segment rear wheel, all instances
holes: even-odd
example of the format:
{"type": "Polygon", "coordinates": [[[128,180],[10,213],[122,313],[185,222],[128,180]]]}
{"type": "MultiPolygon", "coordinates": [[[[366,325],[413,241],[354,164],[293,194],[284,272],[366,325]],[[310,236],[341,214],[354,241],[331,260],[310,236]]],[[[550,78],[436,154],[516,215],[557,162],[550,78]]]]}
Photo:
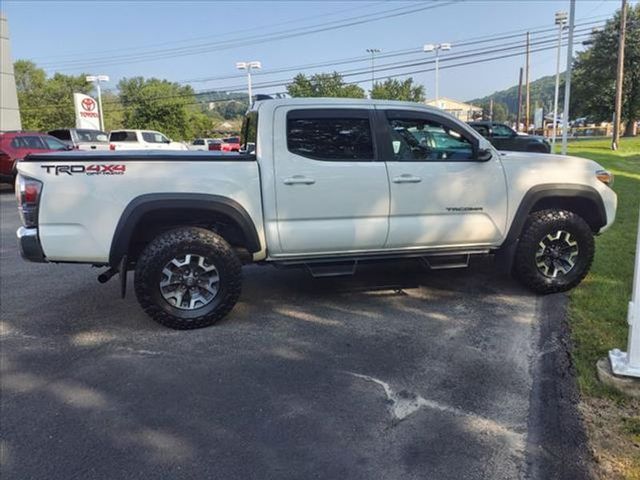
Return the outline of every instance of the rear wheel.
{"type": "Polygon", "coordinates": [[[228,243],[220,236],[206,229],[191,227],[186,227],[165,232],[148,244],[137,261],[135,273],[135,290],[139,303],[148,315],[160,324],[175,329],[191,329],[209,326],[226,315],[233,307],[239,298],[241,290],[241,263],[228,243]]]}
{"type": "Polygon", "coordinates": [[[544,210],[531,214],[526,223],[515,254],[514,265],[515,276],[524,284],[538,293],[551,293],[569,290],[579,284],[589,271],[594,255],[594,237],[589,225],[580,217],[572,212],[561,210],[544,210]]]}

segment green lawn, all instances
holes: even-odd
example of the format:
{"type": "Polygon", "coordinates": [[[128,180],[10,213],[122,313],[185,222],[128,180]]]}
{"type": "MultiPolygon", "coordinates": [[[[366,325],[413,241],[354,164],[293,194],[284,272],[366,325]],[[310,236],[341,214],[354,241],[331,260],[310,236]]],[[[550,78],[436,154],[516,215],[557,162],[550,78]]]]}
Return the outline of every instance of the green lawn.
{"type": "Polygon", "coordinates": [[[632,139],[623,139],[619,150],[615,152],[610,151],[610,140],[581,141],[570,144],[570,154],[595,160],[615,174],[614,190],[618,193],[618,207],[616,220],[612,228],[597,238],[595,259],[590,273],[580,286],[570,293],[569,318],[574,346],[573,358],[577,371],[579,385],[585,407],[585,420],[592,444],[600,465],[606,464],[612,469],[601,475],[606,478],[640,479],[640,415],[640,402],[622,397],[599,383],[596,375],[595,364],[598,359],[606,356],[608,351],[614,347],[626,350],[628,329],[627,320],[627,309],[631,294],[640,201],[640,137],[632,139]]]}
{"type": "Polygon", "coordinates": [[[606,393],[597,381],[594,365],[598,358],[605,356],[609,349],[616,347],[625,349],[627,339],[627,308],[631,293],[638,218],[640,203],[640,138],[622,139],[621,148],[615,152],[610,150],[610,140],[582,141],[570,144],[570,154],[595,160],[615,174],[614,189],[618,196],[618,209],[615,223],[609,230],[597,238],[596,254],[591,273],[580,286],[571,293],[570,316],[576,349],[574,354],[579,376],[580,387],[585,394],[596,395],[606,393]]]}

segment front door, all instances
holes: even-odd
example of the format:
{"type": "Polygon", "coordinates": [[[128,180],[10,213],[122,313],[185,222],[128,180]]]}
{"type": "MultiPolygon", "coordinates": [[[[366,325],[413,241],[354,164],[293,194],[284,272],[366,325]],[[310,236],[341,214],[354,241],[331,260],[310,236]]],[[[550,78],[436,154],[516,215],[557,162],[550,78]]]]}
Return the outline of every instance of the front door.
{"type": "Polygon", "coordinates": [[[379,109],[378,119],[386,126],[386,146],[384,156],[388,170],[391,194],[390,225],[386,248],[412,248],[486,246],[498,243],[504,234],[506,226],[507,200],[505,178],[500,160],[496,154],[488,161],[476,161],[475,137],[460,125],[447,117],[418,110],[379,109]]]}
{"type": "Polygon", "coordinates": [[[373,108],[299,108],[284,106],[275,110],[274,125],[285,125],[274,135],[274,150],[279,157],[275,159],[275,187],[280,251],[271,249],[272,256],[305,255],[349,252],[382,248],[388,232],[389,188],[385,164],[378,161],[372,128],[373,108]]]}
{"type": "Polygon", "coordinates": [[[516,132],[505,125],[497,124],[493,124],[491,129],[492,133],[491,141],[494,146],[499,150],[503,150],[508,151],[517,149],[517,141],[518,137],[516,132]]]}

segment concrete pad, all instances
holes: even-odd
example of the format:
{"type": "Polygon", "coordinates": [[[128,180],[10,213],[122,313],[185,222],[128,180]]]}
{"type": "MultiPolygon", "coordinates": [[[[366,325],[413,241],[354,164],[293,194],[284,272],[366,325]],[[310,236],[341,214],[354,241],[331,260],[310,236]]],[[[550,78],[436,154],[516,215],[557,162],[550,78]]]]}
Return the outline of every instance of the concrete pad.
{"type": "Polygon", "coordinates": [[[636,398],[640,398],[640,379],[636,379],[631,377],[624,377],[614,374],[611,368],[609,359],[605,357],[599,360],[596,365],[598,378],[604,384],[626,395],[636,398]]]}

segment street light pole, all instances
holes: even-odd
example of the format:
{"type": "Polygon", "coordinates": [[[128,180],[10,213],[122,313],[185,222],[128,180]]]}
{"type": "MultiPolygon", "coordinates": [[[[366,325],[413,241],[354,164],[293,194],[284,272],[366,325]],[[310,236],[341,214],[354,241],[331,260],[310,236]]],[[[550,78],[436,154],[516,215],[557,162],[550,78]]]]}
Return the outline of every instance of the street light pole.
{"type": "Polygon", "coordinates": [[[370,48],[366,49],[366,51],[371,54],[371,92],[373,92],[375,77],[375,56],[376,54],[381,52],[381,50],[376,48],[370,48]]]}
{"type": "Polygon", "coordinates": [[[569,123],[569,107],[570,101],[571,81],[573,58],[574,24],[575,26],[575,0],[571,0],[570,6],[569,23],[569,29],[567,55],[567,63],[565,77],[565,89],[564,98],[563,121],[562,144],[561,154],[566,155],[567,151],[567,146],[569,123]]]}
{"type": "Polygon", "coordinates": [[[99,124],[100,130],[104,130],[104,123],[102,106],[101,99],[101,91],[100,82],[109,82],[109,76],[105,75],[90,75],[86,77],[86,82],[95,82],[97,91],[98,102],[99,116],[99,124]]]}
{"type": "Polygon", "coordinates": [[[253,96],[252,93],[252,87],[251,70],[253,69],[258,70],[262,68],[261,62],[257,61],[252,61],[248,62],[236,62],[236,68],[240,70],[246,70],[247,72],[248,89],[249,101],[249,105],[251,105],[253,96]]]}
{"type": "Polygon", "coordinates": [[[435,52],[435,99],[436,107],[439,108],[439,54],[440,50],[447,51],[451,49],[451,43],[441,43],[439,44],[426,44],[422,47],[424,52],[435,52]]]}
{"type": "Polygon", "coordinates": [[[559,10],[555,15],[555,22],[558,27],[558,40],[556,72],[555,89],[554,101],[553,118],[552,141],[552,152],[555,153],[555,149],[557,132],[557,116],[558,112],[559,90],[560,68],[562,35],[563,29],[567,19],[567,13],[559,10]]]}

